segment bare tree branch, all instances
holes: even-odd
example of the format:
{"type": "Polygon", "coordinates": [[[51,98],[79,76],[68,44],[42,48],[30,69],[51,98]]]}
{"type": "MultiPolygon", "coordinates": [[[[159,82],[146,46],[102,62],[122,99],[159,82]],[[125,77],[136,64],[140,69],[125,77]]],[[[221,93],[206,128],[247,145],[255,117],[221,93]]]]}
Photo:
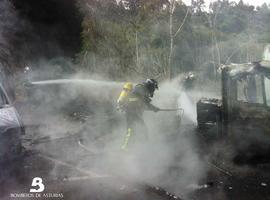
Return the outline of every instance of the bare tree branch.
{"type": "Polygon", "coordinates": [[[188,8],[184,18],[181,25],[180,25],[178,29],[175,33],[173,37],[176,37],[177,35],[180,31],[185,23],[187,17],[189,12],[189,8],[188,8]]]}
{"type": "Polygon", "coordinates": [[[144,73],[140,72],[135,68],[128,66],[127,67],[127,68],[135,72],[142,77],[144,77],[144,73]]]}

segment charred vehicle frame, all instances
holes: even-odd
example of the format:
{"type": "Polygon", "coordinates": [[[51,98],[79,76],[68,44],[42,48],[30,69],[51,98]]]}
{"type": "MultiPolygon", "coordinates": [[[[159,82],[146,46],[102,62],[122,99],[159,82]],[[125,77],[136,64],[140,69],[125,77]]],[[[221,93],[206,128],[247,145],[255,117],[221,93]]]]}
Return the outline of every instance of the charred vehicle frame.
{"type": "MultiPolygon", "coordinates": [[[[201,133],[208,138],[222,139],[226,138],[240,153],[241,157],[249,160],[263,162],[269,160],[270,146],[270,92],[270,61],[262,61],[260,62],[256,62],[244,64],[233,64],[225,66],[222,69],[221,77],[222,87],[222,99],[212,99],[202,98],[197,103],[197,119],[199,131],[201,133]]],[[[239,155],[235,157],[239,160],[239,155]]]]}

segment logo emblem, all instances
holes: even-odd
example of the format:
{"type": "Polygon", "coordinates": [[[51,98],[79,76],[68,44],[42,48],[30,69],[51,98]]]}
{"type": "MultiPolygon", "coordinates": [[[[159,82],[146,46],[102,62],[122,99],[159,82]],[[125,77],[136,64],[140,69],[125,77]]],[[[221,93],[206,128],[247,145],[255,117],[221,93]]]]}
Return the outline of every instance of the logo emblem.
{"type": "Polygon", "coordinates": [[[32,188],[30,190],[31,193],[35,193],[42,192],[44,191],[45,187],[42,181],[42,178],[38,177],[34,177],[36,178],[33,178],[32,182],[32,186],[31,184],[32,188]]]}

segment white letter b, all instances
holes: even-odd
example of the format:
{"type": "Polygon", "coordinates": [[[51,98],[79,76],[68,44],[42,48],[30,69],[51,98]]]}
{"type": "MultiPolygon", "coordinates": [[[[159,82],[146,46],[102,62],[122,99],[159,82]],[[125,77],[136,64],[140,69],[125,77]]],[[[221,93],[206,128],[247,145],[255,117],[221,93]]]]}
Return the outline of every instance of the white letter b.
{"type": "Polygon", "coordinates": [[[45,188],[44,184],[42,182],[42,178],[38,177],[34,177],[36,178],[33,178],[32,183],[32,187],[36,187],[36,186],[40,187],[38,189],[32,188],[31,187],[30,192],[43,192],[45,188]]]}

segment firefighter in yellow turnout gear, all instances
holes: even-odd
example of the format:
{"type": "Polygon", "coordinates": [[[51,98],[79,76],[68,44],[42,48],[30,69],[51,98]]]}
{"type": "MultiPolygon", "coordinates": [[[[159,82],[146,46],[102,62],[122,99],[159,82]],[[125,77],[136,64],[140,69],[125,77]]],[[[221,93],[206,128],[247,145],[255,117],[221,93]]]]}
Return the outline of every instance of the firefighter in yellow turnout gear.
{"type": "Polygon", "coordinates": [[[156,112],[160,110],[159,108],[155,106],[150,103],[154,94],[154,90],[158,89],[158,84],[156,80],[152,79],[147,79],[146,81],[140,84],[137,84],[130,93],[126,96],[125,95],[121,95],[123,91],[122,91],[118,100],[118,102],[122,102],[126,102],[121,107],[118,103],[118,107],[124,108],[126,115],[127,133],[125,137],[122,145],[121,148],[123,150],[127,149],[130,143],[135,143],[136,138],[143,136],[146,140],[148,138],[147,135],[147,129],[143,119],[143,112],[146,110],[150,110],[156,112]],[[125,99],[120,96],[124,96],[126,100],[122,100],[125,99]]]}

